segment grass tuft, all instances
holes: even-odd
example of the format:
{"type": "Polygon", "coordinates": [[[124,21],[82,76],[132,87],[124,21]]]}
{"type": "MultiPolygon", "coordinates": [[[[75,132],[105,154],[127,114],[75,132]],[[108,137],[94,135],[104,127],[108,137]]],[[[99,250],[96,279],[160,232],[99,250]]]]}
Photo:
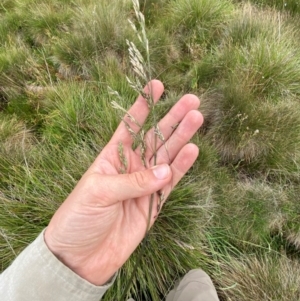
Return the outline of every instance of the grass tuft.
{"type": "Polygon", "coordinates": [[[291,300],[295,301],[300,299],[300,293],[298,284],[300,279],[297,272],[299,268],[299,262],[295,261],[292,261],[285,257],[269,256],[264,256],[260,257],[256,256],[248,256],[250,257],[239,260],[232,258],[229,262],[222,265],[221,270],[222,270],[220,294],[227,300],[279,300],[286,301],[291,300]]]}

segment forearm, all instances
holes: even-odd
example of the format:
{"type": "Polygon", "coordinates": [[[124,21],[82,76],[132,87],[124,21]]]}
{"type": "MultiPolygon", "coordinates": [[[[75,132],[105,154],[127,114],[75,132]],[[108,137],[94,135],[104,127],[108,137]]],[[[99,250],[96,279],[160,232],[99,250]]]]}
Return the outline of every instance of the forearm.
{"type": "Polygon", "coordinates": [[[112,285],[114,278],[109,284],[102,286],[96,286],[81,278],[57,259],[48,248],[44,241],[43,231],[35,241],[26,248],[15,260],[10,267],[3,272],[0,276],[0,300],[13,301],[21,301],[25,300],[38,301],[42,300],[45,301],[51,300],[60,301],[68,300],[77,301],[99,301],[107,290],[112,285]]]}

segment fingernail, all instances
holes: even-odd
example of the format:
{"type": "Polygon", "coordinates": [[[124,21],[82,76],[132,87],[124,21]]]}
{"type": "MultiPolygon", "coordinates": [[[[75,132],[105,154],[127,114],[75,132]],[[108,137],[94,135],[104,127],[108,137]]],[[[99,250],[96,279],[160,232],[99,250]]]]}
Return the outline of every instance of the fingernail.
{"type": "Polygon", "coordinates": [[[152,168],[154,176],[158,179],[162,180],[168,177],[168,176],[170,172],[170,167],[166,164],[162,164],[164,165],[159,165],[152,168]]]}

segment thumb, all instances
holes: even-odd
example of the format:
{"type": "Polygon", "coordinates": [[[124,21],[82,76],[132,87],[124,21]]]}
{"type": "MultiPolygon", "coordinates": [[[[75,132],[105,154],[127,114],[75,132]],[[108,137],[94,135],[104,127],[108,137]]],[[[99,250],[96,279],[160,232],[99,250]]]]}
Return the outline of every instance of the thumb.
{"type": "Polygon", "coordinates": [[[155,192],[158,191],[170,182],[172,175],[170,167],[166,164],[162,164],[143,171],[128,174],[112,175],[97,175],[98,179],[95,181],[99,182],[94,184],[94,193],[102,200],[102,205],[110,205],[119,201],[150,195],[155,192]]]}

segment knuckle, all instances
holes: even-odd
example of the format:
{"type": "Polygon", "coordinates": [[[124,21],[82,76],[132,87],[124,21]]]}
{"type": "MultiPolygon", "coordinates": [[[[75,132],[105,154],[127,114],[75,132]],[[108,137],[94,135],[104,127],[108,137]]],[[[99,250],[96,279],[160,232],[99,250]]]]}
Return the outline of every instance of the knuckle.
{"type": "Polygon", "coordinates": [[[90,195],[95,197],[98,196],[99,192],[99,183],[101,183],[98,175],[96,174],[90,174],[86,179],[85,186],[86,190],[90,195]]]}
{"type": "Polygon", "coordinates": [[[102,182],[103,180],[99,174],[93,173],[94,174],[89,174],[85,179],[85,195],[89,195],[90,201],[99,203],[100,205],[107,204],[112,200],[111,194],[109,190],[104,188],[106,187],[102,182]]]}
{"type": "Polygon", "coordinates": [[[133,177],[131,178],[133,183],[135,187],[140,189],[143,190],[144,190],[147,185],[147,178],[144,173],[140,172],[136,172],[138,173],[133,173],[131,176],[133,177]]]}

